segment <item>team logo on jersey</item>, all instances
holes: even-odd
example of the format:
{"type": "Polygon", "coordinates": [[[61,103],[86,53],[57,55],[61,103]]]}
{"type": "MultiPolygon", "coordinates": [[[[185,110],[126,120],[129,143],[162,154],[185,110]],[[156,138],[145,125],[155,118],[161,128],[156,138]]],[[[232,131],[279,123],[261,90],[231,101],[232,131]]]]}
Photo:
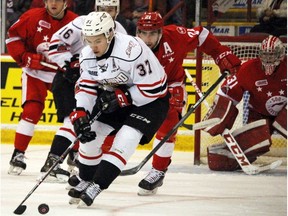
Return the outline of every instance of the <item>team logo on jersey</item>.
{"type": "Polygon", "coordinates": [[[257,87],[262,86],[268,85],[268,81],[266,79],[264,80],[257,80],[255,83],[255,84],[257,87]]]}
{"type": "Polygon", "coordinates": [[[48,28],[46,29],[51,29],[51,24],[43,20],[40,20],[39,23],[40,26],[43,27],[48,28]]]}
{"type": "Polygon", "coordinates": [[[100,72],[103,73],[107,71],[108,65],[109,64],[105,64],[103,65],[98,65],[100,72]]]}
{"type": "Polygon", "coordinates": [[[129,41],[128,47],[127,48],[125,52],[130,59],[132,48],[137,46],[137,44],[132,41],[129,41]]]}
{"type": "Polygon", "coordinates": [[[177,27],[176,30],[181,34],[186,34],[186,29],[183,27],[177,27]]]}
{"type": "Polygon", "coordinates": [[[113,85],[126,84],[128,82],[129,78],[122,72],[120,73],[119,73],[116,77],[108,79],[106,79],[102,80],[103,84],[113,85]]]}
{"type": "Polygon", "coordinates": [[[270,114],[273,116],[277,116],[277,115],[280,111],[285,106],[287,102],[287,98],[283,96],[274,96],[270,98],[269,98],[266,103],[265,105],[266,109],[269,113],[270,114]]]}
{"type": "Polygon", "coordinates": [[[98,71],[96,71],[88,70],[88,73],[93,76],[98,76],[98,71]]]}

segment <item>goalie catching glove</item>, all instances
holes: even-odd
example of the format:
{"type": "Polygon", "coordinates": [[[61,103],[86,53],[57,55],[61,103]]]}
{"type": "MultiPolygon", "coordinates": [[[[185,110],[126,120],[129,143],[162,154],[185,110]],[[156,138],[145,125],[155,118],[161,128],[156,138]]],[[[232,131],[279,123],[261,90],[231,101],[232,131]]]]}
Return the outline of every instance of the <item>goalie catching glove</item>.
{"type": "Polygon", "coordinates": [[[130,93],[127,89],[126,87],[122,86],[118,88],[111,92],[109,91],[103,91],[98,97],[96,101],[96,107],[104,113],[110,113],[115,111],[120,108],[128,106],[132,104],[132,99],[130,93]]]}
{"type": "Polygon", "coordinates": [[[225,46],[221,46],[219,50],[220,54],[211,56],[214,58],[215,62],[218,66],[220,69],[221,73],[222,73],[226,70],[228,70],[232,76],[233,75],[236,74],[239,69],[239,68],[241,65],[241,61],[237,56],[233,54],[229,47],[225,46]]]}
{"type": "Polygon", "coordinates": [[[78,79],[80,76],[80,70],[79,59],[79,55],[77,54],[70,59],[70,63],[69,61],[65,61],[65,66],[63,68],[63,77],[69,81],[71,83],[75,83],[78,79]]]}
{"type": "Polygon", "coordinates": [[[231,100],[225,97],[220,95],[216,95],[212,106],[208,111],[206,115],[203,120],[204,121],[210,119],[217,118],[221,119],[219,123],[213,126],[210,126],[204,129],[204,131],[208,132],[211,136],[215,136],[223,133],[223,132],[225,128],[230,129],[231,129],[238,114],[238,110],[231,100]]]}
{"type": "Polygon", "coordinates": [[[91,131],[91,126],[89,120],[89,112],[86,112],[84,108],[82,107],[77,107],[70,115],[70,119],[74,127],[74,130],[77,136],[77,138],[80,134],[82,135],[79,139],[81,143],[84,143],[89,142],[95,139],[96,137],[96,133],[93,131],[91,131]]]}

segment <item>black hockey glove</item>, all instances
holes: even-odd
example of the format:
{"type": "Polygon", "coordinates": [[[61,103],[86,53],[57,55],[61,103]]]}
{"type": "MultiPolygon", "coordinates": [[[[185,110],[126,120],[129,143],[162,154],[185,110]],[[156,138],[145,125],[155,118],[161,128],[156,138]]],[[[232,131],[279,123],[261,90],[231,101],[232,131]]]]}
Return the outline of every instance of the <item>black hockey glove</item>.
{"type": "Polygon", "coordinates": [[[89,122],[89,113],[87,113],[83,107],[77,107],[70,115],[70,119],[74,127],[74,131],[78,137],[81,133],[82,135],[79,140],[82,143],[90,142],[96,138],[96,133],[93,131],[91,131],[91,126],[89,122]]]}
{"type": "Polygon", "coordinates": [[[110,113],[115,111],[120,108],[128,106],[132,104],[132,99],[130,93],[127,89],[126,87],[120,87],[116,89],[113,92],[107,91],[102,92],[98,97],[96,101],[96,107],[104,113],[110,113]]]}
{"type": "Polygon", "coordinates": [[[69,81],[71,83],[75,83],[78,79],[80,76],[80,71],[79,56],[80,55],[76,54],[70,59],[70,63],[69,61],[65,61],[66,65],[63,68],[64,72],[63,73],[63,77],[69,81]]]}

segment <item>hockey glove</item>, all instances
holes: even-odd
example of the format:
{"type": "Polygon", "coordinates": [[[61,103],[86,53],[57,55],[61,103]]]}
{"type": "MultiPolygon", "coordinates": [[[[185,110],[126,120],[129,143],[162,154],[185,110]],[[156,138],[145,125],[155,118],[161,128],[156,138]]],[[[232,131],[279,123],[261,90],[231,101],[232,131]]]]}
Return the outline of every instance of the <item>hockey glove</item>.
{"type": "Polygon", "coordinates": [[[74,131],[78,137],[81,133],[82,135],[79,140],[82,143],[90,142],[96,138],[96,133],[93,131],[91,131],[91,126],[89,122],[89,113],[87,113],[83,107],[77,107],[70,115],[70,119],[74,127],[74,131]]]}
{"type": "Polygon", "coordinates": [[[186,93],[182,86],[177,86],[175,87],[169,87],[168,89],[171,95],[170,99],[169,100],[170,107],[172,107],[178,111],[180,113],[182,113],[182,110],[186,103],[185,101],[186,97],[186,93]]]}
{"type": "Polygon", "coordinates": [[[232,75],[236,74],[239,69],[240,65],[241,67],[241,62],[239,58],[235,55],[232,52],[229,47],[225,46],[222,46],[220,49],[220,54],[215,58],[215,62],[219,67],[222,74],[225,70],[227,70],[231,73],[229,74],[232,75]]]}
{"type": "Polygon", "coordinates": [[[79,55],[77,54],[71,58],[70,63],[69,61],[65,61],[66,65],[63,68],[64,72],[63,73],[63,77],[69,81],[71,83],[75,83],[78,79],[80,76],[80,70],[79,59],[79,55]]]}
{"type": "Polygon", "coordinates": [[[110,113],[115,111],[120,108],[128,106],[132,104],[132,99],[130,93],[126,88],[127,87],[122,87],[115,89],[115,92],[105,91],[98,96],[96,103],[96,107],[104,113],[110,113]]]}
{"type": "Polygon", "coordinates": [[[45,61],[45,57],[43,55],[34,53],[26,52],[22,55],[22,62],[21,67],[25,67],[33,69],[40,70],[44,69],[44,66],[39,62],[44,61],[45,61]]]}

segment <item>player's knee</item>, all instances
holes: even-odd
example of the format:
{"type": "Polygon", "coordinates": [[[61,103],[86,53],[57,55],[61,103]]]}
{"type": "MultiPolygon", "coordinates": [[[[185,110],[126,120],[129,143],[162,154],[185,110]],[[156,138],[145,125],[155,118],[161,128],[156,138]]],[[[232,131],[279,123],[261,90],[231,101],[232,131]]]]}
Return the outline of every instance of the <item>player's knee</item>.
{"type": "MultiPolygon", "coordinates": [[[[160,131],[158,131],[155,137],[156,139],[161,141],[166,135],[167,134],[160,131]]],[[[170,136],[168,140],[165,142],[175,143],[176,139],[176,133],[174,133],[174,134],[170,136]]]]}
{"type": "Polygon", "coordinates": [[[32,121],[32,123],[37,124],[40,119],[41,118],[44,107],[44,105],[38,102],[34,101],[29,101],[25,103],[23,107],[23,111],[21,117],[21,118],[30,122],[32,121]]]}

